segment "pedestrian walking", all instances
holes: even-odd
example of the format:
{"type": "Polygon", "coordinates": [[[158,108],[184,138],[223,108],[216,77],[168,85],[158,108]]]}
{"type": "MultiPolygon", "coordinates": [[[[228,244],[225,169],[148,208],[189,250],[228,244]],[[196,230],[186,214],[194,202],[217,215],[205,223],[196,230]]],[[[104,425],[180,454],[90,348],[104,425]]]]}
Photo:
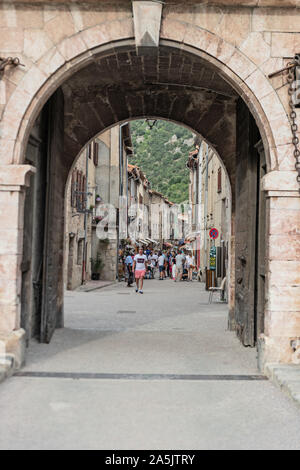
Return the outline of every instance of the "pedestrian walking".
{"type": "Polygon", "coordinates": [[[195,259],[193,255],[188,254],[186,258],[186,266],[188,273],[188,281],[193,281],[193,271],[195,267],[195,259]]]}
{"type": "Polygon", "coordinates": [[[166,260],[164,255],[161,251],[159,254],[158,262],[160,278],[158,279],[162,280],[164,279],[165,267],[166,260]]]}
{"type": "Polygon", "coordinates": [[[171,277],[171,253],[168,251],[166,256],[167,260],[166,259],[167,269],[167,276],[170,277],[171,277]]]}
{"type": "Polygon", "coordinates": [[[173,252],[171,257],[172,271],[172,279],[175,280],[176,278],[176,254],[177,253],[173,252]]]}
{"type": "Polygon", "coordinates": [[[148,256],[148,261],[150,265],[151,269],[152,277],[153,280],[155,277],[155,272],[157,265],[158,256],[152,251],[149,257],[148,256]]]}
{"type": "Polygon", "coordinates": [[[131,254],[129,253],[131,252],[127,252],[126,255],[125,264],[127,272],[128,278],[127,287],[132,287],[133,281],[133,259],[131,254]]]}
{"type": "Polygon", "coordinates": [[[163,252],[164,260],[165,260],[164,265],[163,274],[163,278],[166,279],[167,275],[167,265],[168,261],[167,254],[164,250],[163,252]]]}
{"type": "Polygon", "coordinates": [[[144,280],[146,272],[146,267],[148,263],[147,258],[147,257],[144,253],[143,248],[139,248],[139,252],[134,258],[133,266],[133,270],[135,274],[136,286],[136,292],[142,294],[143,294],[143,288],[144,280]]]}
{"type": "Polygon", "coordinates": [[[185,259],[184,251],[182,250],[176,257],[176,277],[175,282],[179,281],[177,280],[181,281],[183,276],[183,271],[184,267],[185,259]]]}

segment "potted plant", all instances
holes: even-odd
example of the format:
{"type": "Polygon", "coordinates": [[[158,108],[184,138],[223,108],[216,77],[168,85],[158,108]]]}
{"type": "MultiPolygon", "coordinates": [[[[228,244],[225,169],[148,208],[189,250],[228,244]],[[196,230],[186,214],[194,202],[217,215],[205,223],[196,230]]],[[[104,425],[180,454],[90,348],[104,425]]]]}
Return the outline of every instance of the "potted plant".
{"type": "Polygon", "coordinates": [[[97,203],[101,202],[102,200],[99,194],[97,194],[95,200],[97,203]]]}
{"type": "Polygon", "coordinates": [[[91,260],[92,274],[92,280],[99,280],[101,272],[104,266],[103,260],[101,258],[99,254],[97,254],[97,258],[95,259],[92,258],[91,260]]]}
{"type": "Polygon", "coordinates": [[[109,238],[104,238],[106,239],[100,239],[99,242],[100,243],[105,246],[106,246],[108,245],[110,241],[109,238]]]}

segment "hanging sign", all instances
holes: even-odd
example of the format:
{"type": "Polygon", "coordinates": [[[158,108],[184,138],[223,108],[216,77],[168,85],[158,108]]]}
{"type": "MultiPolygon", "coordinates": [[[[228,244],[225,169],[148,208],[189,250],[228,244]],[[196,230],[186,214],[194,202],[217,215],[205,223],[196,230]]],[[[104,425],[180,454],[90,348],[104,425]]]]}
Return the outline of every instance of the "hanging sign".
{"type": "Polygon", "coordinates": [[[217,229],[216,228],[212,228],[209,233],[210,238],[214,239],[214,240],[218,238],[219,237],[219,233],[217,229]]]}
{"type": "Polygon", "coordinates": [[[212,247],[210,250],[210,270],[216,270],[216,247],[212,247]]]}

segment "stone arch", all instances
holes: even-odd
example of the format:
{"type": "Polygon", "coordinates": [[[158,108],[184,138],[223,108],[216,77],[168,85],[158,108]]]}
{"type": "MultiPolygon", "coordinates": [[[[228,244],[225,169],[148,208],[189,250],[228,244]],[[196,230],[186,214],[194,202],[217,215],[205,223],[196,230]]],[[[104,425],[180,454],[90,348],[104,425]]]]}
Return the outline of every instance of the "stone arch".
{"type": "MultiPolygon", "coordinates": [[[[268,303],[266,307],[268,326],[263,341],[266,347],[266,361],[290,360],[291,352],[290,337],[299,336],[299,310],[295,292],[297,288],[290,279],[291,265],[290,254],[285,251],[287,238],[296,253],[298,248],[297,225],[299,209],[296,177],[293,182],[294,171],[294,167],[289,120],[280,98],[260,67],[242,51],[216,34],[194,25],[164,18],[159,43],[177,50],[183,50],[202,58],[218,72],[243,99],[255,118],[264,142],[269,174],[264,179],[263,189],[267,191],[273,205],[267,215],[269,226],[268,241],[269,256],[267,278],[268,303]],[[278,328],[276,319],[282,296],[285,296],[284,311],[280,313],[282,320],[278,328]],[[277,280],[278,264],[282,259],[286,259],[281,279],[277,280]],[[294,198],[296,210],[292,209],[287,213],[294,198]],[[291,321],[289,314],[297,311],[291,321]],[[277,204],[277,196],[281,196],[281,202],[277,204]]],[[[2,167],[2,182],[6,192],[1,200],[7,202],[11,196],[10,191],[17,202],[14,207],[16,217],[8,222],[10,231],[3,230],[1,236],[3,240],[11,239],[11,228],[15,237],[11,243],[13,252],[6,261],[14,271],[11,282],[10,311],[4,306],[1,321],[3,331],[12,331],[19,328],[19,308],[20,252],[22,244],[22,213],[26,172],[34,170],[30,165],[23,165],[26,145],[33,125],[40,111],[55,90],[75,73],[93,62],[94,58],[135,44],[132,19],[124,20],[112,21],[85,29],[59,42],[55,47],[48,49],[38,61],[33,64],[14,90],[4,110],[3,118],[0,124],[0,160],[2,167]]]]}
{"type": "MultiPolygon", "coordinates": [[[[6,106],[1,124],[1,138],[0,159],[2,164],[19,164],[23,162],[25,146],[33,123],[42,107],[50,96],[64,81],[78,70],[91,63],[96,55],[105,54],[108,50],[121,48],[125,45],[134,44],[132,19],[126,19],[109,22],[83,30],[63,40],[44,54],[28,71],[11,96],[6,106]]],[[[269,171],[281,169],[281,163],[286,162],[291,151],[291,142],[289,120],[277,93],[259,67],[238,49],[215,34],[189,23],[183,23],[166,18],[162,23],[161,42],[175,48],[183,49],[201,56],[216,67],[217,71],[228,81],[244,100],[254,115],[264,142],[269,171]]],[[[290,163],[293,164],[291,153],[290,163]]]]}

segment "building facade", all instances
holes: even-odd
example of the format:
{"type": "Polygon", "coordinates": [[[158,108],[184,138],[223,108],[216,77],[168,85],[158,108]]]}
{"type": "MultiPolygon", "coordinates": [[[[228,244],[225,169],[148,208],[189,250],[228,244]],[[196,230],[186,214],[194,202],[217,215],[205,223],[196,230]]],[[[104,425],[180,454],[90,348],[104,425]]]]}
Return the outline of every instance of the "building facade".
{"type": "Polygon", "coordinates": [[[66,213],[65,248],[64,260],[65,272],[65,285],[67,289],[73,290],[92,278],[110,281],[116,280],[118,265],[117,248],[121,234],[119,224],[112,218],[109,222],[111,226],[105,226],[109,207],[115,210],[116,215],[120,209],[120,193],[127,184],[127,174],[123,172],[127,165],[128,157],[132,153],[129,123],[122,126],[117,126],[103,133],[95,139],[81,152],[70,174],[66,190],[66,199],[65,203],[66,213]],[[104,234],[100,234],[100,228],[99,224],[103,224],[103,230],[104,234]]]}
{"type": "Polygon", "coordinates": [[[208,146],[208,144],[202,141],[200,145],[189,155],[188,166],[190,170],[190,200],[192,215],[192,229],[195,233],[194,238],[194,246],[198,262],[198,267],[202,273],[202,280],[207,281],[207,286],[214,285],[219,285],[224,277],[227,277],[228,285],[230,273],[229,266],[230,259],[231,221],[231,190],[229,178],[221,161],[213,149],[208,146]],[[211,232],[212,229],[216,229],[217,237],[212,239],[211,232]]]}
{"type": "Polygon", "coordinates": [[[174,233],[174,226],[175,224],[171,209],[174,205],[164,195],[151,188],[151,183],[141,169],[134,165],[128,164],[128,206],[129,224],[131,224],[131,229],[129,229],[129,236],[134,244],[138,243],[147,244],[155,242],[155,246],[162,249],[164,244],[171,238],[174,233]]]}

